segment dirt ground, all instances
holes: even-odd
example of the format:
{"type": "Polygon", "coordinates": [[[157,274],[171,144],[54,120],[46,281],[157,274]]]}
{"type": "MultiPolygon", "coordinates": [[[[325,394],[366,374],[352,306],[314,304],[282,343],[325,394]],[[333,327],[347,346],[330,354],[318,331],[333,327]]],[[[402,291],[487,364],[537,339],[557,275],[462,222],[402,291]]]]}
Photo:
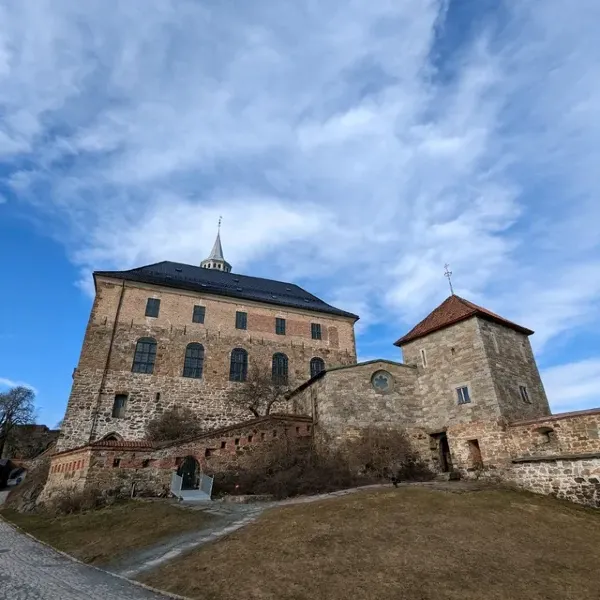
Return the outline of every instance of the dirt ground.
{"type": "Polygon", "coordinates": [[[600,512],[536,495],[505,490],[490,490],[456,493],[414,487],[355,493],[350,496],[268,510],[257,522],[213,544],[209,544],[146,575],[142,581],[171,592],[204,600],[292,600],[325,599],[484,600],[563,600],[600,597],[600,512]]]}
{"type": "Polygon", "coordinates": [[[17,525],[38,539],[87,563],[98,565],[109,565],[123,555],[129,552],[150,546],[166,538],[182,532],[203,529],[213,520],[211,516],[199,511],[188,511],[173,505],[157,502],[129,501],[96,510],[82,513],[56,517],[52,517],[45,514],[20,513],[5,508],[0,514],[7,520],[17,525]]]}

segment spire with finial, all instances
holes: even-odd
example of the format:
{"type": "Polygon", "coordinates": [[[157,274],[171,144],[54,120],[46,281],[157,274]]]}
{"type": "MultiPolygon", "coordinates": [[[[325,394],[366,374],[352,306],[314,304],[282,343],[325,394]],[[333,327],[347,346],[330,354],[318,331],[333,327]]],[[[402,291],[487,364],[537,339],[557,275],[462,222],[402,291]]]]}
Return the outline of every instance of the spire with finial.
{"type": "Polygon", "coordinates": [[[451,294],[452,295],[454,295],[454,292],[452,283],[451,279],[452,273],[452,271],[449,271],[449,266],[450,266],[447,262],[444,266],[445,268],[445,272],[444,274],[447,278],[449,283],[451,294]]]}
{"type": "Polygon", "coordinates": [[[219,270],[227,273],[231,272],[231,266],[224,258],[220,235],[221,224],[222,222],[222,217],[219,217],[218,224],[218,230],[216,239],[209,257],[201,262],[200,266],[203,268],[219,270]]]}

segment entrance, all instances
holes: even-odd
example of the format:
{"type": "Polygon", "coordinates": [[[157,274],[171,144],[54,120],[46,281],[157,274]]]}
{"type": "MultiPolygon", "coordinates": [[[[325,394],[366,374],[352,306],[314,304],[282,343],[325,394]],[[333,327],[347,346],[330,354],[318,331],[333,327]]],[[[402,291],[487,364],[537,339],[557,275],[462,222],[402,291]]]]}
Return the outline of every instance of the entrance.
{"type": "Polygon", "coordinates": [[[185,456],[176,474],[182,477],[182,483],[181,490],[195,490],[199,489],[200,479],[200,467],[198,461],[192,456],[185,456]]]}
{"type": "Polygon", "coordinates": [[[434,441],[432,447],[435,451],[437,461],[440,467],[441,472],[452,472],[452,460],[447,436],[445,432],[441,432],[439,433],[431,434],[431,437],[434,441]]]}

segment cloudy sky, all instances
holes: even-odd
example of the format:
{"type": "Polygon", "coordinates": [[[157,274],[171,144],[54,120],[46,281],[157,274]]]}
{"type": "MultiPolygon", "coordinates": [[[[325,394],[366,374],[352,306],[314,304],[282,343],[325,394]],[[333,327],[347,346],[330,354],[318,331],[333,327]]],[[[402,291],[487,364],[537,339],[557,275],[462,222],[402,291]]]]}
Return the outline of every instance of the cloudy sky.
{"type": "Polygon", "coordinates": [[[37,389],[41,421],[52,425],[62,417],[91,304],[92,270],[131,267],[166,259],[196,264],[209,253],[220,214],[225,255],[237,272],[293,281],[340,307],[360,314],[358,346],[360,358],[400,357],[392,343],[449,294],[443,264],[451,263],[456,292],[536,331],[532,339],[553,410],[572,410],[600,405],[599,305],[600,301],[600,57],[599,1],[467,0],[293,0],[129,0],[40,0],[29,2],[0,1],[0,387],[24,381],[37,389]]]}

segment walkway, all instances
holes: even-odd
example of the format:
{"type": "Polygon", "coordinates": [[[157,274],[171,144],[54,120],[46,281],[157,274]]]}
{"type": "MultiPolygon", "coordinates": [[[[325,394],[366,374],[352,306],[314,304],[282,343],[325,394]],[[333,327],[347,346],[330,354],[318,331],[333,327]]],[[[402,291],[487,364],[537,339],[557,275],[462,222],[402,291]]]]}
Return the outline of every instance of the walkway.
{"type": "Polygon", "coordinates": [[[23,534],[0,518],[0,599],[6,600],[165,600],[171,596],[155,593],[133,583],[97,569],[76,562],[23,534]]]}

